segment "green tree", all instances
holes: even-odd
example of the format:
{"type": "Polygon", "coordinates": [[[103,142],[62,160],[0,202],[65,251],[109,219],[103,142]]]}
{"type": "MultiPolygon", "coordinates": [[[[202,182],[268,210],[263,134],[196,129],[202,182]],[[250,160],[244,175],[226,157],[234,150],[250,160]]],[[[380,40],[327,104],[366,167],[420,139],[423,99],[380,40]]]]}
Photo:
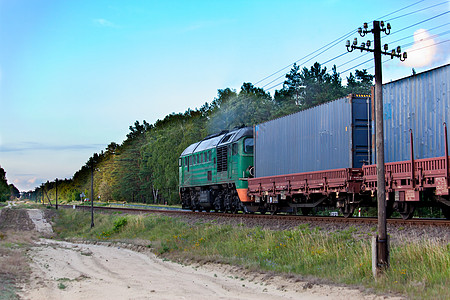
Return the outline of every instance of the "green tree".
{"type": "Polygon", "coordinates": [[[9,184],[10,194],[10,198],[12,199],[16,198],[20,198],[20,192],[13,184],[9,184]]]}
{"type": "Polygon", "coordinates": [[[371,94],[371,88],[373,84],[374,75],[369,74],[366,69],[361,70],[355,70],[355,77],[351,72],[347,78],[347,85],[346,90],[347,94],[353,93],[354,94],[371,94]]]}
{"type": "Polygon", "coordinates": [[[238,95],[230,90],[219,90],[218,97],[214,102],[218,104],[212,113],[208,123],[209,133],[219,132],[222,130],[243,126],[249,126],[269,120],[276,109],[275,103],[270,95],[261,88],[256,87],[249,83],[245,83],[244,82],[238,95]]]}
{"type": "Polygon", "coordinates": [[[303,67],[300,77],[302,86],[305,86],[302,95],[302,108],[306,108],[337,99],[345,95],[345,91],[342,86],[340,77],[336,70],[336,66],[333,66],[332,73],[331,75],[327,73],[327,68],[322,66],[317,62],[309,69],[303,67]]]}
{"type": "Polygon", "coordinates": [[[10,198],[11,192],[10,193],[10,188],[8,185],[6,177],[6,173],[4,169],[0,166],[0,201],[6,201],[10,198]]]}

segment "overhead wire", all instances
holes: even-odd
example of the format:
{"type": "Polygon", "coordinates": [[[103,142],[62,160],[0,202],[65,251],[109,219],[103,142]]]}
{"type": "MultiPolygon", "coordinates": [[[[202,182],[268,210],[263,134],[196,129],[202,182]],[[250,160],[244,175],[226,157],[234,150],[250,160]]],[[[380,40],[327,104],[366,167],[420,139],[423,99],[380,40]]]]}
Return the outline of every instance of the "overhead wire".
{"type": "MultiPolygon", "coordinates": [[[[365,53],[350,60],[337,66],[337,69],[349,63],[359,59],[371,53],[369,52],[365,52],[365,53]]],[[[436,37],[445,35],[449,33],[450,31],[444,31],[446,32],[439,33],[431,36],[423,40],[427,40],[431,38],[435,38],[436,37]]],[[[396,43],[405,39],[413,37],[415,35],[409,35],[409,36],[399,39],[395,41],[389,42],[392,43],[396,43]]],[[[427,31],[431,31],[447,25],[450,24],[450,23],[447,23],[430,29],[427,31]]],[[[406,47],[414,43],[410,43],[408,44],[403,45],[400,47],[406,47]]],[[[357,65],[352,67],[353,68],[358,67],[360,64],[357,65]]],[[[346,71],[342,71],[341,73],[344,73],[349,70],[344,70],[346,71]]]]}
{"type": "Polygon", "coordinates": [[[450,11],[447,11],[440,14],[429,18],[408,26],[399,30],[396,31],[389,35],[391,35],[391,36],[410,28],[418,25],[431,20],[444,15],[450,12],[450,11]]]}
{"type": "MultiPolygon", "coordinates": [[[[358,28],[354,29],[348,33],[333,41],[329,43],[307,55],[288,65],[271,74],[256,82],[255,85],[256,85],[279,73],[280,72],[290,67],[296,63],[308,57],[332,44],[337,41],[341,41],[346,38],[357,30],[357,29],[358,28]]],[[[401,11],[425,1],[426,0],[421,0],[406,6],[388,14],[381,17],[379,18],[383,18],[391,15],[401,11]]],[[[265,85],[266,86],[284,76],[285,75],[281,75],[283,76],[278,77],[265,85]]],[[[328,48],[322,52],[319,54],[321,54],[326,51],[335,46],[337,43],[334,44],[334,45],[328,48]]],[[[317,55],[314,57],[309,59],[308,61],[316,57],[317,57],[317,55]]],[[[303,63],[303,64],[307,62],[307,61],[303,63]]]]}
{"type": "MultiPolygon", "coordinates": [[[[303,65],[309,61],[317,57],[335,46],[352,34],[357,30],[355,29],[336,39],[320,48],[301,58],[279,70],[267,76],[255,83],[255,85],[264,81],[286,69],[303,60],[305,60],[299,66],[303,65]],[[314,53],[318,53],[311,57],[314,53]],[[309,59],[306,58],[310,57],[309,59]]],[[[434,19],[444,15],[450,11],[447,11],[442,13],[408,26],[397,31],[392,34],[398,33],[405,30],[423,23],[434,19]]],[[[269,82],[263,85],[262,88],[268,90],[272,89],[284,83],[284,80],[281,82],[271,86],[267,88],[266,87],[280,79],[286,76],[286,74],[282,74],[269,82]]],[[[406,14],[389,19],[389,21],[397,19],[403,17],[428,9],[444,4],[446,2],[440,2],[442,3],[435,4],[422,9],[407,13],[406,14]]],[[[380,19],[394,14],[418,4],[425,0],[421,0],[390,13],[379,18],[380,19]]],[[[347,54],[347,52],[345,52],[321,64],[326,64],[347,54]]],[[[352,69],[364,64],[369,61],[365,61],[354,66],[340,73],[340,75],[352,69]]],[[[366,53],[358,57],[338,66],[341,67],[368,54],[366,53]]],[[[431,30],[444,26],[448,25],[450,23],[446,23],[446,24],[435,27],[431,30]]],[[[409,37],[406,37],[399,40],[403,40],[409,37]]],[[[396,41],[391,43],[398,42],[396,41]]]]}
{"type": "MultiPolygon", "coordinates": [[[[391,36],[396,33],[403,31],[407,29],[418,25],[436,18],[444,15],[448,13],[450,11],[447,11],[437,15],[413,24],[401,29],[390,35],[391,36]]],[[[371,60],[369,60],[358,64],[350,68],[340,72],[340,74],[344,74],[349,71],[366,63],[370,61],[371,60]]],[[[447,24],[440,25],[430,29],[430,31],[447,25],[450,24],[450,23],[445,23],[447,24]]],[[[403,38],[396,41],[391,42],[391,43],[395,43],[401,40],[412,37],[410,36],[407,37],[403,38]]],[[[365,55],[360,55],[356,58],[351,60],[352,61],[359,59],[365,55]]],[[[446,32],[439,34],[439,36],[448,34],[448,30],[446,32]]],[[[409,43],[404,45],[400,47],[405,47],[410,45],[414,43],[409,43]]],[[[348,63],[348,62],[338,66],[340,67],[348,63]]],[[[433,35],[434,38],[438,35],[433,35]]],[[[428,39],[431,37],[427,38],[428,39]]],[[[436,43],[439,44],[441,43],[436,43]]],[[[419,48],[422,49],[424,48],[419,48]]]]}
{"type": "MultiPolygon", "coordinates": [[[[444,43],[449,42],[450,40],[445,40],[443,41],[437,42],[430,45],[424,46],[420,48],[413,49],[408,52],[409,53],[424,49],[438,45],[444,43]]],[[[370,59],[358,65],[348,69],[342,72],[341,74],[343,74],[359,66],[371,61],[373,59],[370,59]]],[[[384,64],[392,60],[392,58],[387,58],[381,62],[383,63],[384,64]]],[[[373,69],[374,68],[374,64],[373,64],[369,67],[367,67],[367,70],[373,69]]],[[[407,44],[403,45],[401,46],[403,47],[409,45],[407,44]]]]}
{"type": "Polygon", "coordinates": [[[418,1],[414,3],[397,10],[386,15],[380,17],[377,19],[382,19],[396,13],[408,8],[425,1],[426,0],[422,0],[418,1]]]}
{"type": "MultiPolygon", "coordinates": [[[[344,40],[353,33],[353,31],[343,36],[338,39],[335,40],[331,43],[336,42],[335,43],[321,52],[310,58],[302,63],[302,64],[306,64],[308,62],[322,54],[333,47],[338,44],[344,40]]],[[[263,88],[269,85],[279,79],[285,76],[287,74],[283,74],[268,83],[262,86],[262,88],[263,88]]],[[[302,59],[298,60],[292,64],[290,66],[300,61],[302,59]]],[[[332,43],[327,44],[329,45],[332,43]]],[[[324,47],[320,48],[323,49],[323,48],[324,47]]],[[[316,50],[315,52],[317,52],[316,50]]],[[[255,84],[257,84],[256,82],[255,84]]]]}
{"type": "MultiPolygon", "coordinates": [[[[397,40],[395,41],[390,41],[390,43],[396,43],[405,39],[416,36],[413,34],[397,40]]],[[[427,30],[427,32],[429,32],[439,28],[450,24],[450,22],[442,25],[440,25],[438,26],[427,30]]],[[[425,34],[425,32],[421,32],[423,33],[419,33],[420,35],[425,34]]],[[[440,35],[439,33],[438,35],[440,35]]]]}
{"type": "MultiPolygon", "coordinates": [[[[352,34],[353,34],[356,29],[355,29],[351,31],[338,38],[331,42],[314,51],[307,55],[284,67],[281,69],[269,75],[255,83],[255,85],[269,78],[290,67],[294,64],[302,60],[307,58],[317,52],[323,49],[332,44],[334,44],[320,53],[319,54],[319,55],[326,51],[332,47],[333,47],[338,43],[352,34]]],[[[318,56],[317,55],[313,57],[313,58],[318,56]]]]}
{"type": "Polygon", "coordinates": [[[448,1],[444,1],[444,2],[439,3],[425,8],[408,13],[403,15],[399,16],[386,20],[386,22],[387,22],[398,19],[403,17],[408,16],[415,13],[422,12],[425,10],[433,8],[440,5],[448,3],[448,1]]]}
{"type": "MultiPolygon", "coordinates": [[[[410,25],[395,32],[390,34],[390,36],[410,28],[418,25],[436,18],[444,15],[448,13],[450,11],[447,11],[437,15],[421,21],[414,24],[410,25]]],[[[442,27],[446,25],[450,24],[450,23],[445,23],[447,24],[437,26],[429,30],[434,30],[434,29],[442,27]]],[[[391,42],[389,43],[394,43],[404,39],[407,38],[412,37],[410,36],[403,38],[398,40],[398,41],[391,42]]],[[[365,63],[361,63],[352,67],[355,68],[365,63]]],[[[341,72],[342,75],[344,73],[350,70],[348,69],[346,70],[341,72]]],[[[354,60],[358,59],[362,57],[362,55],[358,57],[354,59],[354,60]]]]}

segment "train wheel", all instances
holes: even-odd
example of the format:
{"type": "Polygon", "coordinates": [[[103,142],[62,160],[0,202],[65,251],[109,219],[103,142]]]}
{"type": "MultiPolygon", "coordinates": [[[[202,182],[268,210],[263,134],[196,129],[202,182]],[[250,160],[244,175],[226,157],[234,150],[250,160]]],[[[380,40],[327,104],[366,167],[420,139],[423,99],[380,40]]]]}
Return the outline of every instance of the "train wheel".
{"type": "Polygon", "coordinates": [[[303,207],[302,209],[301,207],[301,212],[303,216],[305,216],[309,215],[312,210],[312,208],[303,207]]]}
{"type": "Polygon", "coordinates": [[[415,210],[415,206],[411,203],[405,202],[401,202],[397,204],[397,209],[399,213],[402,217],[402,219],[407,220],[412,218],[415,210]]]}
{"type": "Polygon", "coordinates": [[[342,213],[345,218],[349,218],[352,217],[355,209],[355,206],[351,204],[345,204],[343,208],[342,206],[340,209],[341,214],[342,213]]]}

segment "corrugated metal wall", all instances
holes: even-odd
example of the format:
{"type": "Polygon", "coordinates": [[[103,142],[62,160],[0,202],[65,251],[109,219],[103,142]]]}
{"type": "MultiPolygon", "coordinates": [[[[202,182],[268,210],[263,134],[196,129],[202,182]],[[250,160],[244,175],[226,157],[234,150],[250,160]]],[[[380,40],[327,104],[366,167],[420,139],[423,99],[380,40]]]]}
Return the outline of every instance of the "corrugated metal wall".
{"type": "MultiPolygon", "coordinates": [[[[353,142],[352,111],[352,104],[350,98],[342,98],[337,100],[303,111],[255,126],[255,176],[260,177],[341,168],[352,167],[354,159],[352,153],[353,142]]],[[[366,104],[366,98],[358,100],[366,104]]],[[[364,137],[367,146],[367,130],[364,137]]]]}
{"type": "Polygon", "coordinates": [[[450,129],[450,64],[435,69],[383,85],[384,134],[385,138],[385,161],[390,162],[410,160],[410,138],[409,129],[413,130],[414,137],[413,141],[415,158],[427,158],[444,156],[445,150],[443,122],[446,122],[450,129]]]}

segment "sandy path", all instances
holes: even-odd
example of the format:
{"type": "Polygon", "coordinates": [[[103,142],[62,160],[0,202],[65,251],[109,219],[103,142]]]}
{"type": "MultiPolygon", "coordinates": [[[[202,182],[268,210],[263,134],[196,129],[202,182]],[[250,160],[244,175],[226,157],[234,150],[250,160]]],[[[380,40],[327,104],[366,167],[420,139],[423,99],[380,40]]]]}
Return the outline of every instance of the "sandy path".
{"type": "MultiPolygon", "coordinates": [[[[36,264],[39,280],[26,297],[32,299],[91,299],[95,298],[114,299],[208,299],[212,297],[216,299],[252,299],[255,293],[261,294],[264,287],[243,287],[240,280],[214,277],[210,272],[182,266],[169,262],[165,262],[151,255],[150,256],[124,249],[94,245],[74,244],[44,240],[40,247],[33,249],[31,256],[36,264]],[[59,282],[67,286],[64,290],[57,290],[59,282]]],[[[256,297],[260,299],[283,299],[281,291],[256,297]]]]}
{"type": "Polygon", "coordinates": [[[381,299],[385,297],[367,296],[356,290],[346,288],[316,285],[304,290],[305,283],[300,282],[296,283],[280,282],[280,278],[272,278],[269,286],[257,279],[251,280],[238,276],[232,276],[228,273],[212,266],[202,267],[185,266],[171,262],[162,260],[150,253],[144,254],[121,248],[97,245],[75,244],[50,240],[41,240],[40,244],[28,252],[33,261],[32,268],[32,282],[26,287],[22,296],[26,299],[209,299],[356,299],[381,299]]]}
{"type": "MultiPolygon", "coordinates": [[[[385,299],[388,297],[363,294],[357,290],[341,287],[322,285],[314,285],[309,283],[252,273],[248,274],[229,266],[208,265],[202,266],[186,266],[160,259],[150,252],[142,253],[115,246],[80,244],[42,239],[27,252],[31,260],[31,271],[30,280],[24,287],[20,296],[24,299],[161,299],[197,299],[201,300],[224,299],[303,299],[307,300],[318,299],[385,299]]],[[[51,232],[51,227],[39,210],[28,210],[26,215],[33,221],[29,226],[35,226],[35,230],[45,234],[51,232]]]]}
{"type": "Polygon", "coordinates": [[[159,259],[153,255],[138,253],[127,249],[94,245],[76,244],[43,240],[40,247],[35,248],[29,253],[34,262],[34,284],[23,297],[31,299],[92,299],[96,298],[105,299],[295,299],[295,294],[278,291],[273,288],[259,285],[243,280],[229,278],[223,274],[219,274],[206,270],[181,265],[159,259]],[[60,283],[65,285],[66,289],[57,289],[60,283]]]}
{"type": "Polygon", "coordinates": [[[41,233],[46,234],[50,234],[53,232],[51,224],[47,222],[43,214],[42,210],[36,209],[28,209],[27,212],[29,217],[34,224],[35,226],[35,230],[41,233]]]}

